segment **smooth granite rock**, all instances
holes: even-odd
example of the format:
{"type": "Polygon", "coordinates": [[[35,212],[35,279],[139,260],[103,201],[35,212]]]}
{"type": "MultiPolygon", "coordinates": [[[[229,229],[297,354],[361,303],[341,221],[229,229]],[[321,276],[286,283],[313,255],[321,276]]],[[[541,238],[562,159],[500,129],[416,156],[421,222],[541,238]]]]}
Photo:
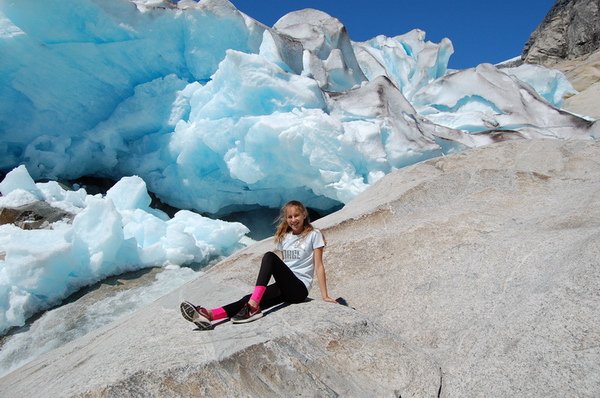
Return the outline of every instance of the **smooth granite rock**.
{"type": "Polygon", "coordinates": [[[540,397],[597,397],[600,390],[600,265],[600,143],[594,141],[516,140],[496,144],[417,164],[390,174],[339,211],[315,222],[329,242],[324,256],[331,296],[345,298],[350,307],[322,302],[316,286],[311,293],[312,301],[275,309],[258,321],[242,326],[224,322],[211,331],[198,331],[179,315],[178,303],[183,299],[213,307],[235,299],[251,289],[262,253],[274,246],[268,238],[216,264],[202,276],[132,315],[53,351],[0,379],[0,396],[87,396],[92,397],[141,396],[263,396],[540,397]]]}
{"type": "Polygon", "coordinates": [[[58,349],[0,380],[0,396],[23,397],[37,396],[60,397],[73,396],[96,397],[188,397],[209,396],[213,397],[344,396],[436,396],[440,388],[441,373],[438,365],[426,354],[397,338],[394,333],[351,308],[315,300],[296,305],[272,308],[261,320],[249,324],[237,325],[225,322],[208,331],[201,331],[180,316],[178,307],[182,299],[204,297],[213,305],[238,298],[248,287],[234,281],[228,289],[224,282],[216,283],[210,276],[206,276],[161,299],[127,319],[113,324],[58,349]]]}
{"type": "Polygon", "coordinates": [[[600,119],[600,50],[593,53],[574,60],[564,60],[551,65],[552,68],[557,69],[563,72],[575,89],[579,91],[576,95],[570,97],[564,100],[563,109],[580,115],[584,115],[596,119],[600,119]]]}
{"type": "Polygon", "coordinates": [[[390,175],[340,211],[322,221],[330,243],[325,257],[333,290],[348,299],[360,313],[381,313],[377,320],[426,352],[441,364],[443,376],[442,397],[514,396],[525,397],[557,396],[597,397],[600,392],[600,264],[600,143],[581,141],[512,141],[425,162],[390,175]]]}

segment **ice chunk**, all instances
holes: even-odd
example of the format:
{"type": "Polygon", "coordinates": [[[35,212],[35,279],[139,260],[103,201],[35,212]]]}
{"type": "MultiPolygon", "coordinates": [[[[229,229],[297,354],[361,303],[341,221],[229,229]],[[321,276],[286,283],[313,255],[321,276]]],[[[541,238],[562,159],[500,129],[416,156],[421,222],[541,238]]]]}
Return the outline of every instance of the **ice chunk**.
{"type": "MultiPolygon", "coordinates": [[[[80,0],[75,8],[71,2],[49,1],[34,6],[29,2],[0,2],[0,51],[3,55],[0,65],[0,90],[3,100],[0,109],[0,148],[4,152],[0,159],[0,168],[11,169],[23,161],[26,147],[33,143],[28,165],[35,178],[55,178],[74,170],[68,166],[53,175],[56,164],[48,164],[54,160],[67,163],[70,157],[78,157],[73,161],[83,173],[92,169],[96,159],[77,155],[81,153],[89,155],[98,149],[80,141],[86,133],[111,116],[120,103],[128,99],[138,86],[172,74],[187,82],[209,80],[224,57],[226,49],[236,49],[247,52],[258,52],[264,26],[242,14],[226,1],[203,1],[184,10],[156,9],[140,12],[127,1],[106,2],[80,0]]],[[[145,115],[154,120],[152,110],[145,115]]]]}
{"type": "Polygon", "coordinates": [[[139,176],[132,176],[128,177],[124,177],[106,192],[106,198],[111,200],[118,211],[135,209],[148,210],[151,202],[151,199],[147,191],[145,182],[139,176]]]}
{"type": "Polygon", "coordinates": [[[471,68],[448,75],[429,84],[414,95],[413,104],[420,114],[437,124],[470,132],[480,132],[488,130],[518,130],[521,137],[572,138],[570,137],[590,138],[592,123],[556,108],[546,101],[530,86],[496,68],[490,64],[481,64],[475,68],[471,68]]]}
{"type": "Polygon", "coordinates": [[[23,189],[18,188],[13,190],[6,196],[0,196],[0,207],[4,207],[15,208],[35,202],[39,200],[37,196],[23,189]]]}
{"type": "Polygon", "coordinates": [[[29,174],[25,166],[21,165],[8,173],[2,182],[0,182],[0,193],[4,196],[17,189],[28,192],[37,199],[42,199],[42,194],[38,187],[36,186],[34,181],[29,174]]]}
{"type": "Polygon", "coordinates": [[[369,80],[373,80],[378,76],[386,76],[396,85],[410,101],[414,93],[436,79],[445,76],[447,72],[447,65],[450,57],[454,51],[451,41],[445,37],[438,45],[425,40],[426,33],[418,28],[407,33],[392,38],[381,35],[364,42],[357,42],[353,44],[360,66],[369,80]]]}
{"type": "MultiPolygon", "coordinates": [[[[277,21],[273,27],[276,31],[292,37],[301,43],[304,54],[302,54],[303,66],[302,74],[307,76],[314,77],[320,84],[323,89],[330,91],[345,91],[366,80],[356,58],[350,39],[346,30],[339,20],[321,11],[313,9],[304,9],[299,11],[295,11],[287,14],[277,21]]],[[[270,46],[271,50],[279,45],[279,53],[295,53],[293,57],[288,56],[284,59],[293,59],[292,69],[297,71],[300,47],[294,42],[282,40],[274,40],[270,46]]]]}
{"type": "Polygon", "coordinates": [[[505,68],[501,69],[503,72],[515,77],[533,87],[535,91],[553,106],[559,108],[562,106],[564,99],[577,93],[576,91],[563,73],[557,70],[544,67],[540,65],[527,64],[523,64],[517,67],[505,68]]]}

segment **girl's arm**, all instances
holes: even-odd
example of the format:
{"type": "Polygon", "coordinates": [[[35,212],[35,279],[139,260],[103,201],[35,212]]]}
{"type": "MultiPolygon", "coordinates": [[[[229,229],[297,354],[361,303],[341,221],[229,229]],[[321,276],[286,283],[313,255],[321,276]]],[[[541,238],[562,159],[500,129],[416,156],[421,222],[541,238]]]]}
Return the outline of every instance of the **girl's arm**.
{"type": "Polygon", "coordinates": [[[331,298],[328,293],[327,286],[325,268],[323,262],[323,247],[319,247],[321,248],[314,249],[313,258],[316,273],[318,278],[319,286],[322,296],[323,300],[326,301],[336,303],[335,299],[331,298]]]}

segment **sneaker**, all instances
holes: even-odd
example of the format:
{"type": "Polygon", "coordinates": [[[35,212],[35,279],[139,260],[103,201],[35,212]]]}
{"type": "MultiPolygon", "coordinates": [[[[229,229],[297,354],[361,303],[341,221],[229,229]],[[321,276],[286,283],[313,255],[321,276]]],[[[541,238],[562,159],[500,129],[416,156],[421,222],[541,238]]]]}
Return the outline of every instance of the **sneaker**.
{"type": "Polygon", "coordinates": [[[212,325],[210,320],[210,316],[208,312],[205,308],[201,307],[197,307],[189,302],[185,301],[181,303],[180,308],[182,316],[187,320],[195,324],[199,329],[206,330],[212,328],[212,325]]]}
{"type": "Polygon", "coordinates": [[[254,308],[249,304],[247,302],[242,309],[232,318],[232,323],[245,323],[253,321],[262,317],[263,313],[261,312],[260,307],[254,308]]]}

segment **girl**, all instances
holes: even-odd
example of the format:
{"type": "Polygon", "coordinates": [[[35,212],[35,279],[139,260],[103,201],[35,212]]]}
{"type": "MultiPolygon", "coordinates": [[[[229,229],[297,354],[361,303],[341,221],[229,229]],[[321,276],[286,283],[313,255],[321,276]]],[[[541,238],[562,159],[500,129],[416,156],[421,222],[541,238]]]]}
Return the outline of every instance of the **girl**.
{"type": "Polygon", "coordinates": [[[210,322],[231,317],[233,323],[244,323],[256,320],[262,316],[261,308],[268,308],[284,302],[293,303],[303,302],[307,297],[312,284],[314,271],[316,270],[320,289],[323,300],[335,303],[328,293],[323,258],[323,251],[325,244],[323,236],[319,230],[312,228],[305,205],[298,201],[291,201],[283,206],[278,220],[279,224],[275,236],[276,248],[280,253],[268,252],[263,256],[255,287],[252,294],[245,296],[239,300],[221,307],[209,309],[199,306],[195,306],[189,302],[185,301],[180,305],[181,313],[185,319],[196,324],[201,329],[208,329],[212,326],[210,322]],[[275,279],[275,283],[268,285],[272,275],[275,279]]]}

